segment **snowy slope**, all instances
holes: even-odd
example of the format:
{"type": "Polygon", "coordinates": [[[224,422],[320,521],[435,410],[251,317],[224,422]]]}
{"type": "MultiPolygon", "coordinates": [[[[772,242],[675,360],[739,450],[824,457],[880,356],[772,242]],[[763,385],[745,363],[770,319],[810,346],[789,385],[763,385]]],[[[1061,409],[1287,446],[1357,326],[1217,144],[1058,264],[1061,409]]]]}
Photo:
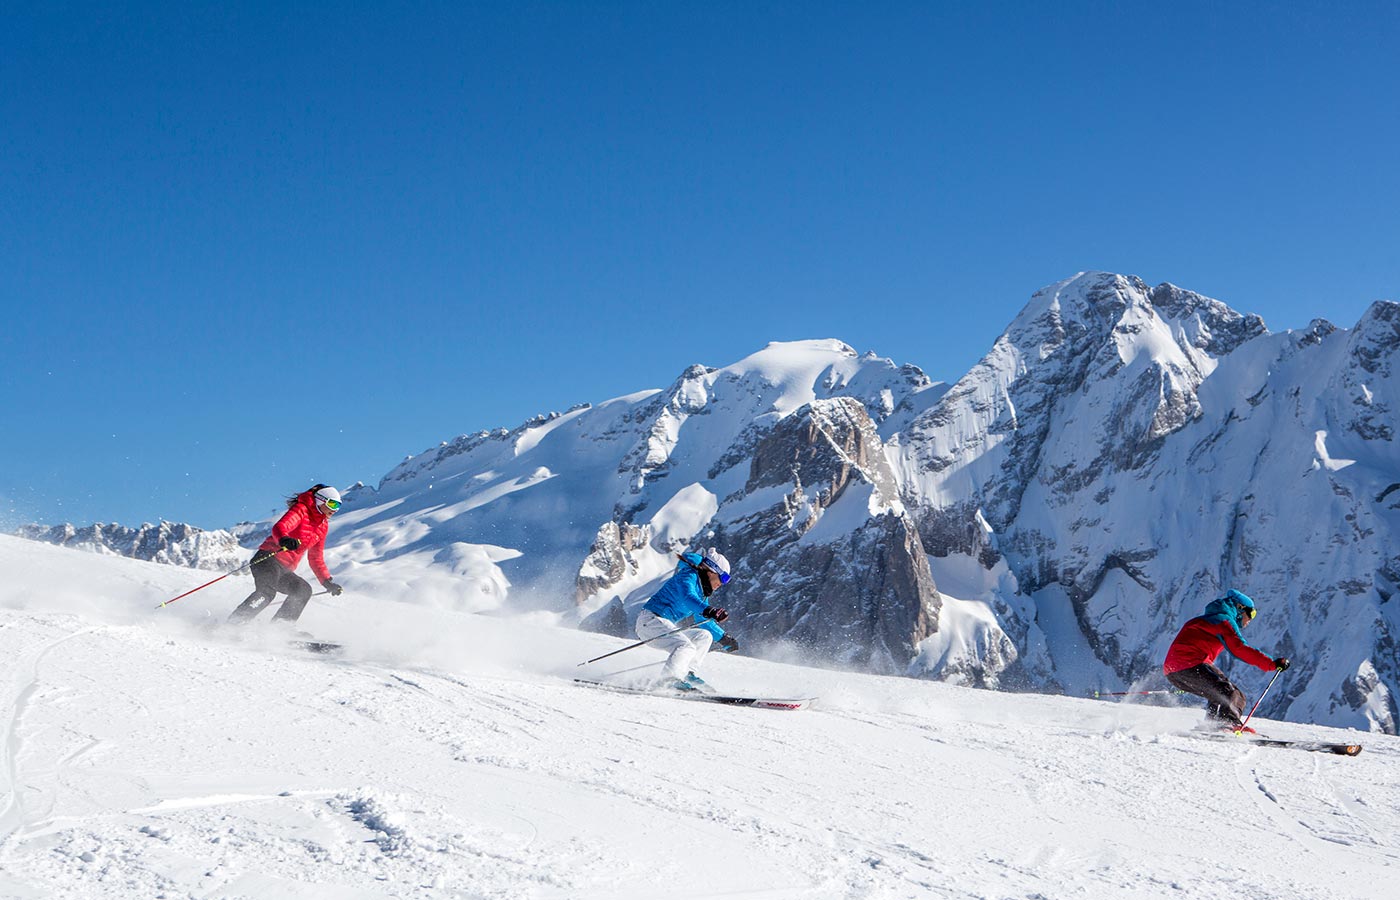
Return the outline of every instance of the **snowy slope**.
{"type": "MultiPolygon", "coordinates": [[[[391,594],[348,593],[330,603],[318,597],[302,621],[321,636],[345,639],[351,652],[338,661],[292,652],[265,632],[240,643],[199,626],[226,613],[249,589],[246,579],[230,579],[157,613],[150,606],[191,586],[191,571],[0,539],[0,897],[349,897],[763,898],[1250,897],[1259,900],[1392,897],[1400,859],[1400,739],[1363,734],[1366,750],[1353,759],[1212,743],[1176,734],[1198,718],[1191,710],[1124,706],[1061,697],[991,693],[932,682],[800,668],[741,658],[715,658],[706,675],[724,688],[821,695],[815,709],[800,713],[764,712],[602,692],[573,685],[576,662],[620,645],[618,640],[554,626],[549,616],[500,617],[434,609],[391,594]]],[[[1350,733],[1312,726],[1263,723],[1276,734],[1344,739],[1350,733]]],[[[657,661],[645,648],[616,658],[619,668],[657,661]]]]}

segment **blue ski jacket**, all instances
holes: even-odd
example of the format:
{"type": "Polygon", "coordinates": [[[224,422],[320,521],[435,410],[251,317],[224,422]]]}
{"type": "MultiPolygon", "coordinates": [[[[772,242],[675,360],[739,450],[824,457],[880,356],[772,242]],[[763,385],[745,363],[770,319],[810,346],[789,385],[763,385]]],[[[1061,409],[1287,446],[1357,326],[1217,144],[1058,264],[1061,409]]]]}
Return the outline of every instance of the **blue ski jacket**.
{"type": "MultiPolygon", "coordinates": [[[[643,607],[657,616],[679,624],[686,616],[692,616],[698,623],[702,618],[704,609],[711,605],[704,595],[697,569],[703,558],[700,554],[686,553],[678,563],[674,574],[643,607]]],[[[709,631],[716,640],[723,638],[724,630],[712,620],[703,622],[699,626],[709,631]]]]}

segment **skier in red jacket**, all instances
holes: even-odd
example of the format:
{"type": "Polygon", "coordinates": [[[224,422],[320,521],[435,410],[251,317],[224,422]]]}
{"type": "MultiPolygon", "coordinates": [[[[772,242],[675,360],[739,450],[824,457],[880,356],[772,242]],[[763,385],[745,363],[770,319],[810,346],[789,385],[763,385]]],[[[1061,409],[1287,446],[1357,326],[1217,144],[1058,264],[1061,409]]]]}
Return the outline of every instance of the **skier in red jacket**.
{"type": "MultiPolygon", "coordinates": [[[[1204,615],[1188,620],[1170,646],[1163,668],[1168,681],[1181,690],[1201,696],[1208,701],[1207,714],[1209,720],[1233,731],[1241,730],[1245,695],[1213,664],[1223,650],[1228,649],[1232,655],[1267,672],[1287,670],[1291,662],[1285,657],[1271,658],[1247,643],[1240,632],[1257,614],[1254,600],[1241,592],[1233,589],[1206,606],[1204,615]]],[[[1254,729],[1242,728],[1252,734],[1254,729]]]]}
{"type": "Polygon", "coordinates": [[[251,567],[256,589],[229,617],[229,623],[243,623],[251,620],[281,592],[289,595],[272,621],[296,622],[313,594],[309,583],[294,573],[304,555],[308,555],[311,568],[324,588],[333,596],[338,596],[343,588],[334,582],[325,562],[323,552],[330,518],[341,506],[340,494],[335,488],[319,484],[288,499],[288,510],[277,522],[254,556],[251,567]]]}

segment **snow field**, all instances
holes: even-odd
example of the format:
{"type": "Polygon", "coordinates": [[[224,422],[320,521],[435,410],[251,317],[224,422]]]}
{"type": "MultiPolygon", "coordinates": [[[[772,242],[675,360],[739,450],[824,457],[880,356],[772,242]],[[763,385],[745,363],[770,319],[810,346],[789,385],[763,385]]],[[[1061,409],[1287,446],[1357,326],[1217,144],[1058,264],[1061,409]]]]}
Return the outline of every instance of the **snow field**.
{"type": "MultiPolygon", "coordinates": [[[[1060,697],[990,693],[940,684],[713,656],[704,673],[721,691],[821,697],[806,713],[774,713],[577,687],[570,679],[659,662],[647,647],[580,669],[574,664],[624,643],[555,626],[551,618],[466,615],[373,597],[316,598],[302,623],[319,637],[347,642],[346,656],[332,659],[291,650],[267,627],[234,632],[199,627],[226,614],[249,589],[239,575],[158,613],[148,607],[191,586],[191,572],[0,538],[0,897],[513,898],[1220,898],[1391,897],[1400,860],[1400,739],[1369,734],[1357,759],[1204,741],[1178,734],[1199,719],[1195,710],[1129,706],[1060,697]]],[[[1357,740],[1355,733],[1288,723],[1262,723],[1271,735],[1357,740]]]]}

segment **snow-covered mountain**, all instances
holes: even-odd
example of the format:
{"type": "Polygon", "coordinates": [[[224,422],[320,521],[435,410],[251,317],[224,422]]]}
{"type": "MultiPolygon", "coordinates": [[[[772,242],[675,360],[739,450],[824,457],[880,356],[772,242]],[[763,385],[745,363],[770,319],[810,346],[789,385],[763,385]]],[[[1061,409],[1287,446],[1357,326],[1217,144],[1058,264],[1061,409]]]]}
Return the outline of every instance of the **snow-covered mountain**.
{"type": "MultiPolygon", "coordinates": [[[[1016,653],[992,657],[976,677],[984,683],[1077,689],[1131,681],[1153,673],[1181,622],[1228,586],[1255,595],[1264,611],[1248,632],[1252,643],[1295,660],[1302,671],[1264,705],[1274,715],[1396,730],[1395,689],[1400,679],[1395,637],[1400,618],[1390,600],[1400,573],[1398,544],[1400,461],[1393,435],[1399,388],[1392,369],[1400,339],[1400,304],[1376,303],[1350,332],[1317,320],[1304,332],[1269,334],[1260,320],[1167,284],[1153,290],[1136,278],[1088,273],[1039,291],[986,357],[891,445],[892,460],[927,549],[937,558],[970,557],[984,571],[1011,575],[984,594],[1016,653]]],[[[1266,675],[1236,666],[1236,675],[1257,692],[1266,675]]]]}
{"type": "Polygon", "coordinates": [[[68,523],[56,526],[23,525],[14,532],[19,537],[87,551],[173,565],[210,570],[220,570],[237,566],[247,559],[247,542],[254,534],[259,542],[263,538],[253,523],[242,523],[229,529],[204,530],[192,525],[162,521],[157,524],[144,523],[136,528],[101,523],[80,528],[68,523]]]}
{"type": "MultiPolygon", "coordinates": [[[[301,624],[347,649],[334,660],[289,648],[275,628],[212,629],[251,584],[245,574],[157,611],[152,604],[190,587],[191,571],[0,537],[0,884],[0,898],[136,898],[625,900],[750,897],[772,900],[974,900],[988,898],[1383,900],[1392,896],[1400,841],[1400,739],[1293,723],[1257,722],[1276,736],[1362,742],[1357,758],[1235,745],[1186,734],[1201,711],[991,691],[713,654],[704,674],[726,690],[817,697],[807,712],[773,712],[606,691],[573,684],[575,674],[613,671],[574,663],[624,646],[624,641],[553,624],[556,615],[470,615],[407,602],[413,589],[315,599],[301,624]]],[[[662,655],[646,647],[607,661],[608,667],[658,666],[662,655]]]]}
{"type": "MultiPolygon", "coordinates": [[[[727,368],[690,367],[671,387],[535,419],[516,429],[464,436],[404,462],[373,489],[359,489],[337,529],[340,553],[365,571],[404,558],[463,574],[433,591],[557,608],[568,597],[578,602],[588,627],[621,632],[685,547],[713,542],[734,560],[738,576],[722,595],[735,616],[731,628],[759,652],[1019,689],[1083,691],[1118,688],[1155,675],[1176,628],[1227,586],[1256,595],[1264,611],[1249,633],[1257,645],[1298,661],[1291,687],[1268,696],[1269,714],[1396,731],[1399,670],[1391,596],[1400,580],[1400,557],[1394,551],[1400,463],[1393,440],[1400,305],[1378,302],[1350,332],[1319,321],[1303,332],[1270,334],[1260,319],[1186,290],[1106,273],[1084,273],[1038,292],[978,365],[949,388],[918,371],[828,340],[774,345],[727,368]]],[[[1255,692],[1262,673],[1237,667],[1235,675],[1255,692]]]]}
{"type": "Polygon", "coordinates": [[[744,576],[725,589],[738,632],[756,647],[793,644],[815,659],[848,661],[886,671],[903,671],[935,624],[940,603],[912,517],[907,514],[882,444],[880,427],[899,428],[935,403],[944,390],[917,370],[826,340],[776,344],[725,368],[689,367],[670,387],[537,418],[516,429],[464,436],[404,462],[373,488],[353,489],[336,524],[337,550],[355,566],[345,577],[416,577],[436,563],[460,574],[432,591],[452,604],[480,608],[509,594],[516,604],[555,609],[576,604],[582,614],[619,631],[675,564],[675,552],[703,542],[721,545],[744,576]]]}
{"type": "MultiPolygon", "coordinates": [[[[1267,715],[1396,731],[1400,618],[1391,599],[1400,583],[1400,460],[1395,445],[1400,305],[1377,302],[1350,331],[1319,320],[1303,331],[1271,334],[1260,319],[1180,288],[1107,273],[1083,273],[1037,292],[976,367],[952,385],[932,382],[919,370],[826,339],[772,345],[728,367],[690,366],[668,387],[538,417],[515,428],[465,435],[407,459],[371,487],[356,485],[332,528],[331,563],[349,589],[367,594],[408,592],[421,602],[457,609],[575,609],[586,628],[622,634],[684,548],[715,544],[735,563],[736,578],[719,596],[747,653],[917,675],[981,686],[1080,693],[1152,681],[1176,629],[1227,586],[1255,595],[1263,612],[1247,634],[1260,648],[1296,660],[1288,681],[1264,701],[1267,715]]],[[[1231,672],[1256,696],[1266,675],[1237,665],[1231,672]]]]}

